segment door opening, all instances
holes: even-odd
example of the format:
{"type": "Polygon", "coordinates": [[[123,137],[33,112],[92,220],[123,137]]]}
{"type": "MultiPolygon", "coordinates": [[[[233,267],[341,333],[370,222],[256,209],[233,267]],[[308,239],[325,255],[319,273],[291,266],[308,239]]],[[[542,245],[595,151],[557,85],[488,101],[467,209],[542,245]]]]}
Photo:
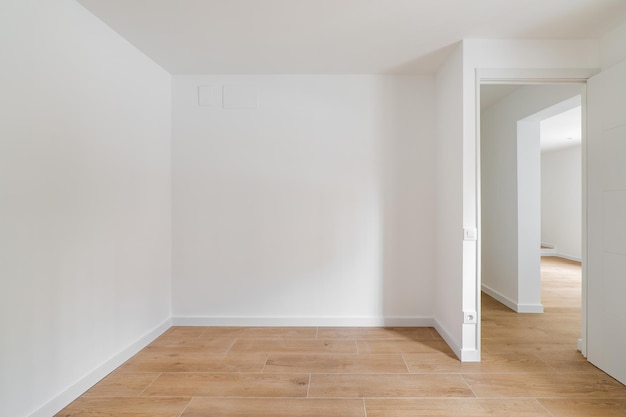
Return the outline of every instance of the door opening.
{"type": "MultiPolygon", "coordinates": [[[[541,204],[541,138],[542,126],[552,119],[558,115],[581,106],[584,84],[532,85],[481,85],[480,150],[480,228],[481,243],[479,264],[481,273],[481,290],[489,296],[518,313],[542,313],[544,309],[541,298],[541,274],[540,270],[541,242],[546,243],[542,237],[541,218],[542,209],[541,204]]],[[[582,222],[582,184],[578,181],[578,209],[568,215],[578,216],[579,226],[582,222]]],[[[584,162],[579,150],[578,167],[579,173],[584,162]]],[[[570,342],[575,347],[579,335],[570,342]]],[[[579,133],[581,129],[579,120],[578,127],[579,133]]],[[[579,142],[582,135],[577,134],[579,142]]]]}

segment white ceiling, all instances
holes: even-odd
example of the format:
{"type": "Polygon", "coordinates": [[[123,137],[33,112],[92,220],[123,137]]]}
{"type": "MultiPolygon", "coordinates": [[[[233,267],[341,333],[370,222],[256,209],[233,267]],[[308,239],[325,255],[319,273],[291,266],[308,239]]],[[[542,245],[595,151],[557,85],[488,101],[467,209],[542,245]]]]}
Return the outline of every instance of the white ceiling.
{"type": "Polygon", "coordinates": [[[405,73],[434,71],[447,55],[451,45],[465,38],[576,39],[595,38],[610,29],[626,16],[626,0],[309,0],[77,0],[172,74],[195,73],[405,73]]]}

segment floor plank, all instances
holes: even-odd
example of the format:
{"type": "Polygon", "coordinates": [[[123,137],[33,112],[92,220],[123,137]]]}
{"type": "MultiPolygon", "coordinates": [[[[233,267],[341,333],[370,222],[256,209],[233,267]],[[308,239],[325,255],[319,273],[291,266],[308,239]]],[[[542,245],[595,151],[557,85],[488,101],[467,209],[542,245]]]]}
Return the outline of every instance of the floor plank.
{"type": "Polygon", "coordinates": [[[380,375],[338,374],[312,374],[309,393],[309,397],[471,397],[473,393],[460,375],[409,375],[387,374],[380,375]]]}
{"type": "Polygon", "coordinates": [[[149,345],[145,350],[159,352],[192,352],[213,353],[220,354],[227,353],[235,341],[235,338],[223,338],[201,339],[197,337],[191,338],[187,338],[183,337],[179,338],[168,337],[166,338],[159,338],[149,345]]]}
{"type": "Polygon", "coordinates": [[[434,328],[429,327],[415,328],[390,327],[378,328],[361,328],[347,327],[345,328],[320,328],[318,332],[318,337],[324,339],[342,339],[346,338],[351,339],[406,339],[410,340],[429,339],[440,339],[439,335],[434,328]]]}
{"type": "Polygon", "coordinates": [[[589,398],[626,398],[626,387],[605,374],[553,374],[464,374],[465,378],[475,394],[479,397],[564,397],[589,398]]]}
{"type": "Polygon", "coordinates": [[[401,355],[350,355],[342,354],[338,355],[322,354],[270,354],[263,372],[269,373],[273,372],[318,373],[408,373],[405,363],[401,355]]]}
{"type": "Polygon", "coordinates": [[[291,374],[252,374],[230,373],[163,373],[144,391],[143,396],[180,396],[235,397],[306,397],[308,387],[309,375],[291,374]]]}
{"type": "Polygon", "coordinates": [[[261,372],[266,362],[267,358],[267,354],[242,354],[238,355],[228,354],[219,354],[188,352],[164,351],[144,350],[132,358],[119,368],[120,371],[135,372],[261,372]]]}
{"type": "Polygon", "coordinates": [[[441,339],[397,340],[393,339],[389,340],[383,339],[377,339],[371,340],[365,339],[357,340],[359,354],[381,354],[404,353],[417,353],[432,352],[453,353],[446,342],[441,339]]]}
{"type": "Polygon", "coordinates": [[[273,338],[271,339],[237,339],[231,348],[229,352],[234,353],[307,353],[316,354],[320,353],[353,354],[357,354],[356,342],[353,340],[333,340],[311,339],[301,339],[273,338]]]}
{"type": "Polygon", "coordinates": [[[545,408],[551,412],[554,417],[588,417],[592,416],[605,417],[622,417],[626,416],[626,399],[617,400],[607,399],[589,399],[585,400],[577,399],[539,399],[539,401],[545,408]]]}
{"type": "Polygon", "coordinates": [[[129,373],[113,372],[99,382],[82,395],[86,397],[96,396],[121,397],[126,397],[139,396],[149,385],[153,383],[160,374],[158,373],[129,373]]]}
{"type": "Polygon", "coordinates": [[[190,398],[142,398],[138,397],[128,398],[109,397],[101,398],[81,397],[67,407],[55,415],[55,417],[150,417],[179,417],[189,402],[190,398]]]}
{"type": "Polygon", "coordinates": [[[428,353],[406,354],[403,355],[411,373],[543,373],[552,372],[554,369],[537,355],[533,354],[510,354],[506,353],[500,354],[483,354],[479,363],[462,363],[454,356],[436,352],[438,353],[428,353]]]}
{"type": "Polygon", "coordinates": [[[279,399],[257,398],[250,399],[246,398],[231,399],[227,398],[193,398],[191,402],[181,417],[304,417],[366,417],[362,399],[303,399],[283,398],[279,399]]]}
{"type": "Polygon", "coordinates": [[[504,399],[450,398],[448,399],[366,399],[366,405],[367,417],[483,417],[487,416],[508,417],[552,417],[552,415],[534,399],[520,399],[508,398],[504,399]]]}
{"type": "Polygon", "coordinates": [[[225,338],[252,338],[256,339],[263,338],[280,338],[305,339],[316,338],[317,332],[317,327],[210,327],[205,329],[199,338],[202,339],[225,338]]]}

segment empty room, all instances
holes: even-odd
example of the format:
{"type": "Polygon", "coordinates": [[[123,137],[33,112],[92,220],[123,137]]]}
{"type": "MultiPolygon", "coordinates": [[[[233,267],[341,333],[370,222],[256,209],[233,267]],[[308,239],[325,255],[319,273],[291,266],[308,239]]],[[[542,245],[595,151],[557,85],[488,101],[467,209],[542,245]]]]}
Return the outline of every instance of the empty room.
{"type": "MultiPolygon", "coordinates": [[[[393,0],[0,0],[0,330],[0,416],[304,417],[513,416],[626,416],[625,305],[626,229],[626,4],[621,0],[527,0],[523,1],[393,0]],[[572,307],[542,283],[530,297],[519,279],[527,272],[521,249],[530,244],[538,260],[542,241],[540,225],[525,227],[515,219],[531,212],[521,195],[522,185],[535,178],[517,159],[528,148],[499,136],[482,145],[481,92],[498,85],[513,85],[514,94],[546,87],[565,101],[575,89],[581,106],[580,183],[580,273],[572,288],[580,296],[572,307]],[[506,272],[492,276],[494,261],[506,272]],[[511,207],[498,215],[489,214],[498,206],[511,207]]],[[[553,267],[557,279],[568,276],[567,268],[553,267]]]]}

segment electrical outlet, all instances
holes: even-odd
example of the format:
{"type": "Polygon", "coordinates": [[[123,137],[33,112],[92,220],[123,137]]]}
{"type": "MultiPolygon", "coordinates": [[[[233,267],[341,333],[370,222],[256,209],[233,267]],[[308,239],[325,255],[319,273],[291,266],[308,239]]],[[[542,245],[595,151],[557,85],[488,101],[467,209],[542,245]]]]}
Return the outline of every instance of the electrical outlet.
{"type": "Polygon", "coordinates": [[[464,312],[464,324],[477,324],[477,316],[476,312],[464,312]]]}

